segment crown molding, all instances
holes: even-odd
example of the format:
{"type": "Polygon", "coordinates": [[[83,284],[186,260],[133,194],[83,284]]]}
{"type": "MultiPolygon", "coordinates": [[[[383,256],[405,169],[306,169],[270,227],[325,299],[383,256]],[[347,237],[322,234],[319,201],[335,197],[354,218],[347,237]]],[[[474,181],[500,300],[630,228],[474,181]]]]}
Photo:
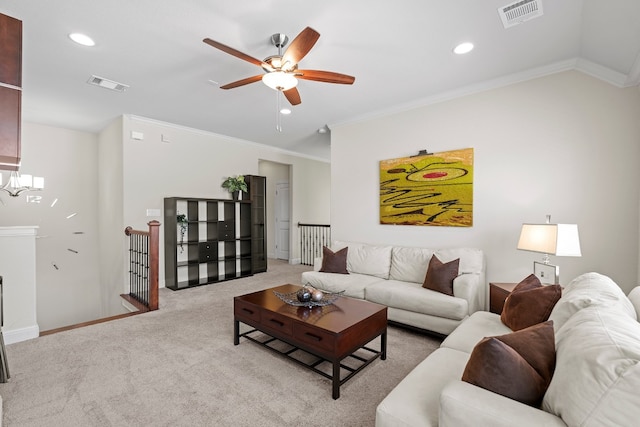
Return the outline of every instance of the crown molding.
{"type": "Polygon", "coordinates": [[[191,132],[197,134],[225,139],[231,142],[240,143],[257,147],[270,151],[292,156],[302,158],[318,161],[325,163],[330,163],[330,161],[324,158],[309,155],[280,148],[269,145],[234,137],[213,132],[167,122],[136,115],[126,114],[123,116],[133,121],[137,121],[149,123],[174,129],[191,132]]]}
{"type": "Polygon", "coordinates": [[[640,86],[640,54],[638,54],[629,74],[625,83],[625,87],[634,86],[640,86]]]}
{"type": "Polygon", "coordinates": [[[575,69],[586,74],[599,79],[617,87],[622,88],[631,85],[627,85],[628,76],[596,63],[581,58],[577,58],[576,61],[575,69]]]}
{"type": "Polygon", "coordinates": [[[330,129],[341,126],[399,113],[422,107],[439,103],[510,85],[561,72],[575,69],[576,63],[576,59],[570,59],[543,66],[505,76],[434,95],[414,101],[389,108],[383,110],[379,110],[344,121],[334,123],[328,126],[330,129]]]}

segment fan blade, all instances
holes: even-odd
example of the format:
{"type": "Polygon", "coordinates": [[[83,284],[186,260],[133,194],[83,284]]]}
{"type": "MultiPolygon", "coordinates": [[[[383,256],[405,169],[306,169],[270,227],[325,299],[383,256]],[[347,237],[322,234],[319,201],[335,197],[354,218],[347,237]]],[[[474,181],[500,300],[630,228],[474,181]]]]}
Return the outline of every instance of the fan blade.
{"type": "Polygon", "coordinates": [[[235,49],[215,41],[208,38],[203,39],[204,44],[205,43],[224,52],[251,63],[258,66],[263,67],[271,68],[270,66],[262,61],[241,52],[235,49]]]}
{"type": "Polygon", "coordinates": [[[220,86],[220,89],[230,89],[245,85],[256,82],[262,80],[262,75],[258,75],[250,77],[220,86]]]}
{"type": "Polygon", "coordinates": [[[296,87],[294,87],[290,89],[283,92],[285,96],[291,105],[297,105],[301,103],[301,100],[300,95],[296,87]]]}
{"type": "Polygon", "coordinates": [[[295,73],[296,77],[300,79],[317,81],[329,83],[346,84],[353,84],[355,80],[355,77],[347,75],[334,72],[315,70],[297,70],[295,73]]]}
{"type": "Polygon", "coordinates": [[[290,69],[294,67],[312,48],[315,44],[320,36],[321,35],[310,27],[306,27],[291,43],[284,53],[282,59],[282,64],[287,64],[286,67],[290,69]]]}

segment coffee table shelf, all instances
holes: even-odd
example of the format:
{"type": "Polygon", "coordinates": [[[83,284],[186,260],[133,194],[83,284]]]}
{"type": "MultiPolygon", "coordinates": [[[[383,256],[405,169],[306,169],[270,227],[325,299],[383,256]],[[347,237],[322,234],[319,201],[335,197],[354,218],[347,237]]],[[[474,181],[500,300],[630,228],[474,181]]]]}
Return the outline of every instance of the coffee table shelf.
{"type": "MultiPolygon", "coordinates": [[[[331,361],[308,352],[288,342],[272,337],[265,333],[256,329],[252,329],[239,335],[240,336],[285,357],[290,360],[327,378],[333,380],[333,371],[331,374],[317,367],[325,363],[332,364],[331,361]],[[299,353],[304,353],[315,358],[312,362],[307,362],[302,358],[294,357],[299,353]],[[282,342],[290,347],[285,350],[281,350],[271,344],[282,342]],[[267,339],[263,341],[251,335],[262,334],[267,339]]],[[[346,382],[371,363],[378,358],[382,356],[382,351],[366,346],[362,346],[359,350],[369,353],[370,357],[363,357],[356,353],[349,355],[343,360],[350,359],[359,365],[356,367],[349,366],[340,362],[340,368],[345,370],[349,373],[343,378],[339,376],[339,382],[338,386],[342,386],[346,382]]],[[[334,398],[336,400],[339,396],[334,398]]]]}

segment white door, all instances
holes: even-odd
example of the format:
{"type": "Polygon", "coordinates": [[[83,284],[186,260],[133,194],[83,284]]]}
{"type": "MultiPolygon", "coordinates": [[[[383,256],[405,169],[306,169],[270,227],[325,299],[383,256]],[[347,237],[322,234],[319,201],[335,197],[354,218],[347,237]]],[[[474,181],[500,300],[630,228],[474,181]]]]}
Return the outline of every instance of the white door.
{"type": "Polygon", "coordinates": [[[275,238],[276,248],[276,258],[279,259],[289,260],[289,246],[290,226],[289,203],[290,205],[289,182],[280,182],[276,184],[275,209],[275,226],[276,234],[275,238]]]}

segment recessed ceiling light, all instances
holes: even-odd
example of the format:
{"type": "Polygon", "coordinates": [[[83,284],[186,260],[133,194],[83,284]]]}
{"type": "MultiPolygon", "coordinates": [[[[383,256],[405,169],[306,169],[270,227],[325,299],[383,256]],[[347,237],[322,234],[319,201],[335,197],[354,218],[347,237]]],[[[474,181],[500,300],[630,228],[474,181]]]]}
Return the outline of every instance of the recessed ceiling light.
{"type": "Polygon", "coordinates": [[[454,53],[459,54],[465,54],[470,52],[474,47],[473,43],[468,42],[464,42],[456,46],[453,50],[454,53]]]}
{"type": "Polygon", "coordinates": [[[282,108],[280,111],[280,113],[284,115],[288,115],[291,114],[292,111],[288,108],[282,108]]]}
{"type": "Polygon", "coordinates": [[[88,36],[84,34],[78,33],[71,33],[70,35],[69,33],[69,38],[75,42],[84,46],[94,46],[95,42],[88,36]]]}

